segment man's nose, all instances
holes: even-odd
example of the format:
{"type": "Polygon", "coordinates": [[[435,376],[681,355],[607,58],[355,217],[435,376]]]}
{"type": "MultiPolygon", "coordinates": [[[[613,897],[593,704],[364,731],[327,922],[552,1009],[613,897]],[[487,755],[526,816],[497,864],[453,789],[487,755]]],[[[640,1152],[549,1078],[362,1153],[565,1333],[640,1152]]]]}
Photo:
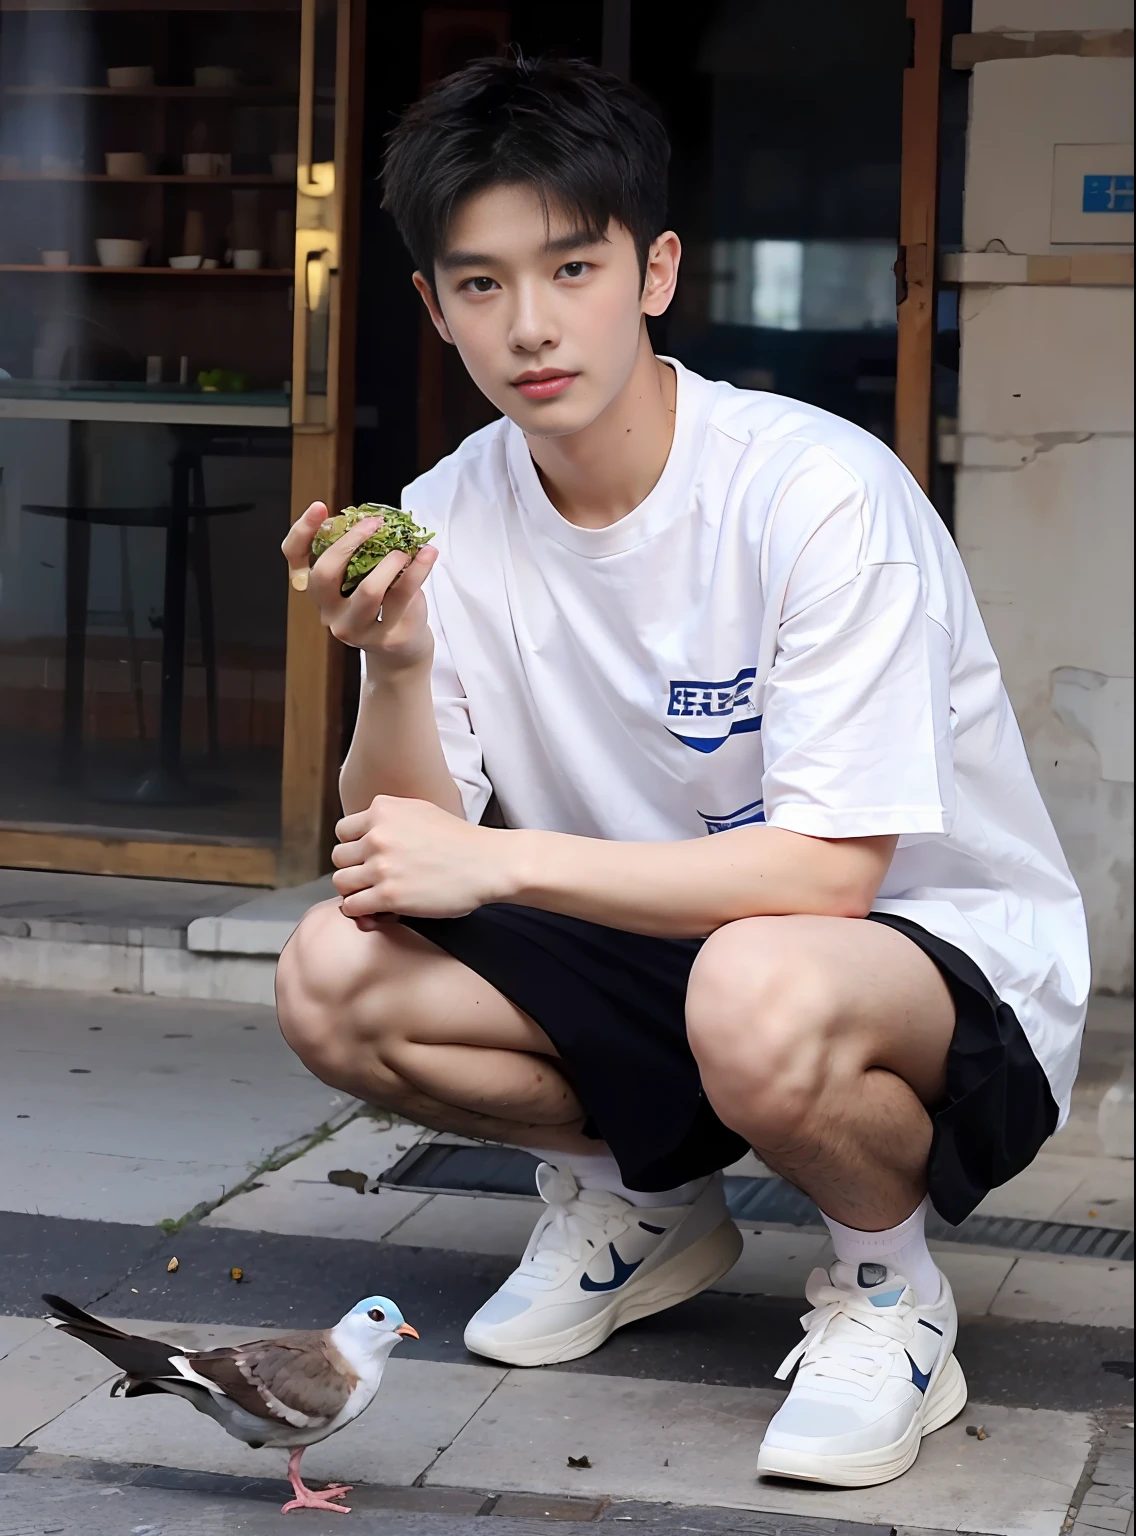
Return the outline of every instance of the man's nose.
{"type": "Polygon", "coordinates": [[[536,353],[547,347],[555,346],[559,340],[559,329],[551,312],[551,307],[539,290],[538,285],[518,285],[516,292],[509,339],[510,346],[517,350],[532,353],[536,353]]]}

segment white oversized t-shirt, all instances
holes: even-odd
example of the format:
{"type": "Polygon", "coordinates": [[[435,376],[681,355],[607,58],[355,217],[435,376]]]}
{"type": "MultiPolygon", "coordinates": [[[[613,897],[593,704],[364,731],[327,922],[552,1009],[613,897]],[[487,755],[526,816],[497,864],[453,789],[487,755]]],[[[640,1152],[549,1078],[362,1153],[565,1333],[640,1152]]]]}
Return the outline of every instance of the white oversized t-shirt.
{"type": "Polygon", "coordinates": [[[1082,904],[1031,773],[1020,734],[959,555],[940,520],[904,467],[884,445],[854,425],[800,402],[703,380],[678,363],[675,437],[663,474],[644,502],[617,523],[595,531],[566,522],[546,496],[522,432],[507,419],[492,423],[406,489],[402,505],[436,533],[439,559],[426,587],[436,647],[432,689],[442,744],[470,820],[478,821],[494,792],[506,825],[620,840],[681,840],[759,822],[826,839],[899,833],[899,845],[873,910],[905,916],[968,953],[1018,1016],[1066,1118],[1090,978],[1082,904]]]}

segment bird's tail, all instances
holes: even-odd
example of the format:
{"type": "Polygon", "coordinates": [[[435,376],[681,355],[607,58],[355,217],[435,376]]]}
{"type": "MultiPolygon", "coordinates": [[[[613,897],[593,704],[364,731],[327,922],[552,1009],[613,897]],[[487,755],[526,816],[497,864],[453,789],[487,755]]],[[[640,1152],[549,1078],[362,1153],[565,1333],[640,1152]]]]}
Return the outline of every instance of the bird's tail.
{"type": "Polygon", "coordinates": [[[52,1309],[53,1315],[46,1320],[62,1332],[81,1340],[104,1356],[131,1378],[148,1378],[180,1375],[170,1364],[172,1357],[192,1352],[177,1346],[123,1332],[98,1319],[56,1295],[46,1294],[42,1298],[52,1309]]]}

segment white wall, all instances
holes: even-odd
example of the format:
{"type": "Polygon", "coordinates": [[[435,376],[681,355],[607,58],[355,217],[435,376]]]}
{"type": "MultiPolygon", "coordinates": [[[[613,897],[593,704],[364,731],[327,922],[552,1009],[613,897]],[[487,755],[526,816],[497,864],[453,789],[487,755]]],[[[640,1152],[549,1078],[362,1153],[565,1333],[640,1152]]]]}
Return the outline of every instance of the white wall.
{"type": "MultiPolygon", "coordinates": [[[[957,486],[956,535],[999,657],[1042,791],[1087,902],[1098,991],[1132,989],[1133,889],[1132,679],[1133,675],[1133,289],[967,286],[961,292],[960,463],[957,486]]],[[[1132,144],[1132,60],[1052,57],[980,63],[972,74],[964,228],[966,251],[1001,250],[1030,255],[1132,247],[1054,245],[1049,241],[1053,155],[1055,144],[1132,144]]],[[[1132,0],[975,0],[974,29],[1094,30],[1132,26],[1132,0]]]]}

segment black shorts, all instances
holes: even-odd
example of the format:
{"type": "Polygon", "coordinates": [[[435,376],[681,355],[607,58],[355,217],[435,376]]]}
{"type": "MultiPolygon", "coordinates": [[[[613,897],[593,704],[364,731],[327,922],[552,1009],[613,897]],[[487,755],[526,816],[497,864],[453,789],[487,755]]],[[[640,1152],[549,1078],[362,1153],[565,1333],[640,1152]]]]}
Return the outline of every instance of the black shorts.
{"type": "MultiPolygon", "coordinates": [[[[642,936],[517,905],[488,905],[460,919],[402,918],[403,923],[471,968],[533,1019],[549,1036],[589,1118],[587,1131],[609,1144],[629,1188],[651,1191],[667,1189],[732,1164],[748,1150],[744,1139],[721,1123],[705,1095],[685,1031],[685,999],[691,966],[703,941],[642,936]]],[[[952,993],[957,1023],[948,1056],[946,1098],[931,1110],[934,1129],[928,1169],[928,1191],[939,1215],[955,1225],[965,1219],[989,1191],[1027,1168],[1057,1125],[1057,1104],[1013,1010],[998,998],[977,965],[962,951],[904,918],[872,913],[872,919],[900,931],[934,960],[952,993]]]]}

